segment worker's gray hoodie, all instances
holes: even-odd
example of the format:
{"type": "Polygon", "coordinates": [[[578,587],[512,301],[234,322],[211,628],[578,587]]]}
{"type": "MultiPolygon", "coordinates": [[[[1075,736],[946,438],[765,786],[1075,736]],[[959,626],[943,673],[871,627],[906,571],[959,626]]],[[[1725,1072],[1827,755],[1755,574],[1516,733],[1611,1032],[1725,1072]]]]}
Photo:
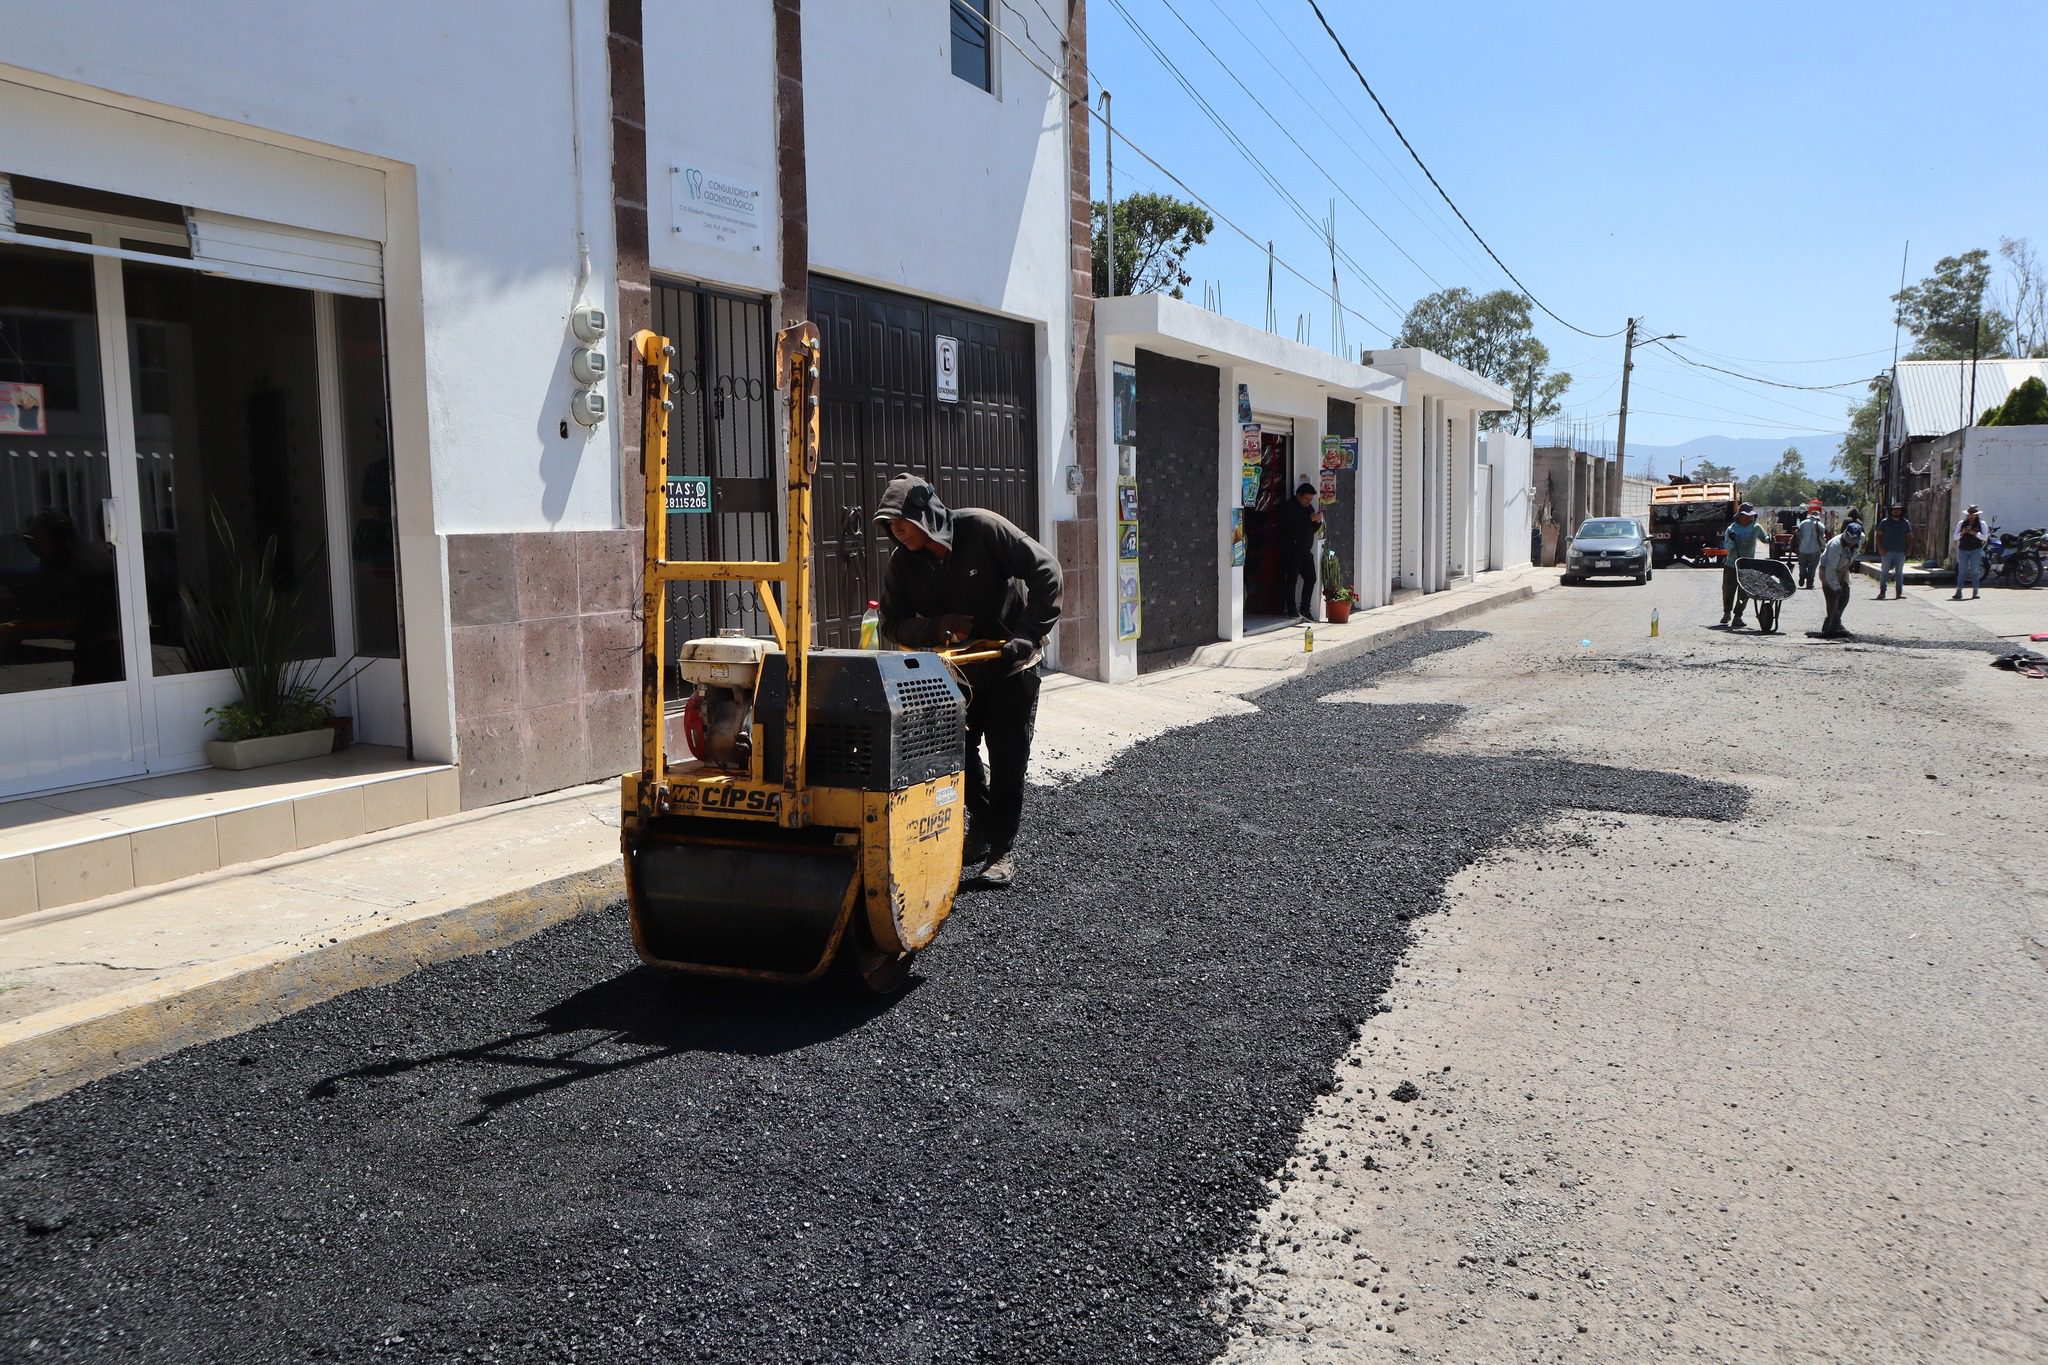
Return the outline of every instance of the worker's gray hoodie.
{"type": "Polygon", "coordinates": [[[882,633],[892,642],[912,649],[941,647],[940,617],[961,613],[972,617],[971,639],[1003,642],[1020,637],[1035,645],[1032,654],[1012,672],[1035,665],[1060,612],[1063,574],[1052,554],[1000,514],[980,509],[947,509],[927,481],[904,473],[891,481],[879,502],[875,521],[910,520],[948,551],[942,555],[895,546],[884,571],[879,603],[882,633]]]}

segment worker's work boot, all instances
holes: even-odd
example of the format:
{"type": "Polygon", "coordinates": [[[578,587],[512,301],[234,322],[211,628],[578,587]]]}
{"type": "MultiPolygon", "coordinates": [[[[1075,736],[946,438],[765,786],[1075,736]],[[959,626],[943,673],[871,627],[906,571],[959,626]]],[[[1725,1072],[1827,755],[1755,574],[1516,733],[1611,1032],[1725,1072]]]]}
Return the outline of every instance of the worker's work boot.
{"type": "Polygon", "coordinates": [[[1721,617],[1719,623],[1723,627],[1727,627],[1730,623],[1730,617],[1728,613],[1724,612],[1721,617]]]}
{"type": "Polygon", "coordinates": [[[993,852],[989,862],[980,872],[978,880],[981,885],[999,889],[1006,888],[1011,884],[1016,870],[1014,853],[1007,849],[993,852]]]}

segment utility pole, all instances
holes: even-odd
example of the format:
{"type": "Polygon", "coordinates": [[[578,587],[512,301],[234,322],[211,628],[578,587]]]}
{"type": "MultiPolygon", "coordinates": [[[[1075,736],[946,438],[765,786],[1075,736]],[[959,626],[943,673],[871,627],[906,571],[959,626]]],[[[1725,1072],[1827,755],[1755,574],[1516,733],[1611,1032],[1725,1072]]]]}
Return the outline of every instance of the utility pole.
{"type": "Polygon", "coordinates": [[[1105,87],[1100,94],[1105,132],[1106,213],[1106,295],[1113,298],[1116,294],[1114,213],[1115,207],[1113,168],[1114,135],[1111,114],[1111,92],[1105,87]]]}
{"type": "Polygon", "coordinates": [[[1268,262],[1267,295],[1266,304],[1266,325],[1269,332],[1277,332],[1277,317],[1274,304],[1274,243],[1270,239],[1267,246],[1268,262]]]}
{"type": "Polygon", "coordinates": [[[1622,373],[1618,428],[1617,433],[1615,465],[1617,481],[1625,475],[1625,449],[1629,386],[1632,367],[1632,354],[1636,335],[1637,319],[1633,317],[1626,320],[1624,366],[1622,373]]]}

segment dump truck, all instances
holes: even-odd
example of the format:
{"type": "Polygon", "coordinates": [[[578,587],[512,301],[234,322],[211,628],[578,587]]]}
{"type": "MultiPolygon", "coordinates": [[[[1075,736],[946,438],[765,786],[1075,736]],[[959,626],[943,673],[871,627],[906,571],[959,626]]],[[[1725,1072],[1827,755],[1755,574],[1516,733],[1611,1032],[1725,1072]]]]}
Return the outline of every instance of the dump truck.
{"type": "Polygon", "coordinates": [[[1673,481],[1651,491],[1650,519],[1653,565],[1660,568],[1681,561],[1703,567],[1723,559],[1722,534],[1733,518],[1740,500],[1738,486],[1732,482],[1690,483],[1673,481]]]}

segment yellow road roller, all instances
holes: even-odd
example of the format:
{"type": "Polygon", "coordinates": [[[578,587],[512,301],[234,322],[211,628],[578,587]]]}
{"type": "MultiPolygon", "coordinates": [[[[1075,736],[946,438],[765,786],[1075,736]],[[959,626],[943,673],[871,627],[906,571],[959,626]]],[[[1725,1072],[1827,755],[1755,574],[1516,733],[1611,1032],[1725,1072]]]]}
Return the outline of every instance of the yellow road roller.
{"type": "Polygon", "coordinates": [[[793,984],[814,982],[836,968],[882,993],[902,986],[915,953],[930,943],[950,911],[962,869],[965,816],[963,696],[950,665],[973,661],[927,653],[812,648],[811,483],[819,462],[819,338],[808,321],[777,334],[774,382],[788,397],[786,548],[779,563],[669,560],[668,525],[672,507],[700,504],[705,486],[668,472],[673,346],[645,330],[632,341],[644,399],[645,529],[642,767],[623,776],[622,850],[633,942],[643,961],[685,972],[793,984]],[[668,585],[678,581],[753,586],[771,636],[754,639],[731,633],[670,643],[667,629],[668,585]]]}

